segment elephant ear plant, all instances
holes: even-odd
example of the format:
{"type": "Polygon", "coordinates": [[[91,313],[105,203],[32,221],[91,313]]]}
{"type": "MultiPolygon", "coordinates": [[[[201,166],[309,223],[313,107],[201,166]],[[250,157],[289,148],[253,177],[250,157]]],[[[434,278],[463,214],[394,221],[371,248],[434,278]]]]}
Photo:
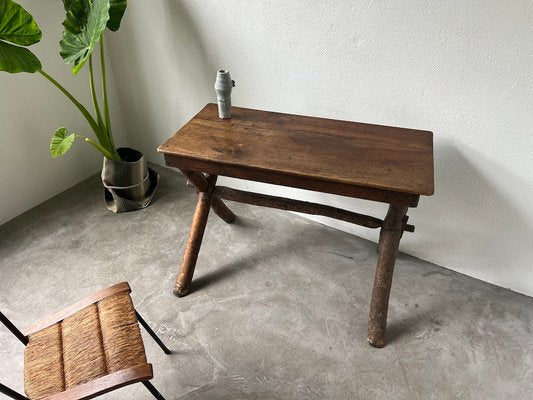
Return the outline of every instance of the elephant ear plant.
{"type": "Polygon", "coordinates": [[[120,161],[121,157],[114,144],[110,120],[107,90],[104,44],[104,32],[106,28],[112,31],[118,30],[127,5],[127,0],[63,0],[66,16],[63,23],[64,29],[63,36],[60,42],[60,54],[65,62],[72,65],[73,75],[77,75],[87,62],[89,66],[89,82],[94,112],[94,116],[64,87],[42,68],[41,62],[27,47],[40,41],[42,33],[32,16],[23,8],[12,0],[0,0],[0,71],[11,73],[39,73],[59,89],[81,112],[94,132],[95,138],[69,132],[63,127],[56,130],[51,141],[50,152],[53,158],[59,157],[69,150],[76,138],[81,138],[101,152],[106,159],[120,161]],[[100,107],[96,92],[93,65],[93,52],[99,44],[103,113],[100,107]]]}
{"type": "Polygon", "coordinates": [[[118,30],[127,6],[127,0],[63,0],[66,17],[63,23],[64,30],[60,43],[60,54],[64,61],[72,66],[72,74],[76,75],[88,64],[89,84],[94,114],[90,113],[68,90],[42,68],[41,62],[27,47],[40,41],[42,33],[31,15],[13,0],[0,0],[0,71],[11,73],[39,73],[61,91],[78,109],[93,130],[94,138],[70,132],[65,127],[59,128],[54,134],[50,144],[50,152],[53,159],[66,153],[78,137],[98,149],[104,156],[102,179],[104,187],[104,197],[107,208],[115,212],[129,211],[146,207],[150,204],[159,182],[159,175],[147,165],[142,153],[128,148],[116,148],[113,139],[109,111],[104,48],[104,32],[106,28],[112,31],[118,30]],[[102,98],[99,102],[95,86],[95,76],[93,68],[93,51],[99,46],[101,90],[102,98]]]}

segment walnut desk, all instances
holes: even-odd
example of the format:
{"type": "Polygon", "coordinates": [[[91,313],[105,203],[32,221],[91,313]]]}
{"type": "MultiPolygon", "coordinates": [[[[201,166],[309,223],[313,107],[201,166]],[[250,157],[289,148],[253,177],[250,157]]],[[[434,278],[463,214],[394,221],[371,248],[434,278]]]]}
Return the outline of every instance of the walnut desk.
{"type": "Polygon", "coordinates": [[[174,291],[177,296],[185,296],[189,290],[210,209],[226,222],[231,223],[236,217],[222,201],[227,200],[330,217],[374,229],[380,228],[377,265],[369,315],[368,342],[375,347],[384,347],[388,305],[394,266],[401,237],[404,231],[414,232],[414,226],[407,223],[407,208],[417,206],[420,195],[433,195],[434,188],[432,132],[270,112],[233,107],[231,119],[219,119],[216,104],[208,104],[172,137],[157,150],[164,154],[166,165],[179,168],[188,179],[188,185],[195,187],[198,193],[197,203],[185,251],[174,291]],[[384,220],[324,205],[244,191],[216,185],[218,175],[310,190],[386,203],[390,205],[384,220]]]}

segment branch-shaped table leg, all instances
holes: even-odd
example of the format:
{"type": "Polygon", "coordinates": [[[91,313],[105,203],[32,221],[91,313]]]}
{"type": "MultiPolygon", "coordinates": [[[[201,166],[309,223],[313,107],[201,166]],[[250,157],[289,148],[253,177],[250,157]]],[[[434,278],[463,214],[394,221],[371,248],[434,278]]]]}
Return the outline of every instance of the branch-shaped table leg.
{"type": "Polygon", "coordinates": [[[184,255],[182,261],[175,286],[174,293],[180,297],[186,295],[189,291],[202,241],[213,197],[212,195],[217,179],[216,175],[206,177],[207,186],[204,191],[198,191],[197,202],[189,234],[184,255]]]}
{"type": "Polygon", "coordinates": [[[399,245],[403,230],[404,220],[407,211],[407,207],[391,204],[389,208],[381,229],[379,243],[379,252],[370,307],[368,331],[368,341],[370,345],[380,348],[386,346],[385,337],[387,321],[387,316],[389,299],[395,263],[398,252],[399,245]]]}
{"type": "MultiPolygon", "coordinates": [[[[227,223],[231,223],[235,220],[236,216],[217,195],[213,195],[211,201],[211,207],[216,214],[227,223]]],[[[186,170],[181,170],[182,173],[188,178],[189,182],[193,184],[197,191],[198,192],[205,192],[208,187],[208,182],[203,174],[199,172],[186,170]]]]}

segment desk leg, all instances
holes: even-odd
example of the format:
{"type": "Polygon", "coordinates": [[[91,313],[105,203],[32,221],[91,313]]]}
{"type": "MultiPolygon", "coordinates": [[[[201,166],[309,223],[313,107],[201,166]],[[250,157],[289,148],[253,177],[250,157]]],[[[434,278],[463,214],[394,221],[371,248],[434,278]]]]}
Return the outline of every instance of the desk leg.
{"type": "Polygon", "coordinates": [[[180,297],[185,296],[189,291],[202,241],[206,225],[208,218],[212,200],[212,195],[217,179],[217,175],[212,175],[207,178],[208,184],[206,190],[198,192],[196,208],[194,214],[185,251],[178,275],[174,291],[174,294],[180,297]]]}
{"type": "Polygon", "coordinates": [[[388,306],[394,268],[403,227],[403,219],[407,211],[407,207],[391,204],[389,208],[381,229],[379,243],[379,251],[374,283],[370,307],[368,331],[368,341],[370,345],[380,348],[386,346],[385,338],[388,306]]]}
{"type": "MultiPolygon", "coordinates": [[[[230,223],[234,222],[236,216],[225,204],[217,195],[213,195],[211,199],[211,207],[215,213],[217,215],[226,222],[230,223]]],[[[208,183],[206,179],[202,173],[196,171],[184,170],[180,170],[188,179],[192,186],[196,188],[197,192],[202,192],[206,191],[208,187],[208,183]]]]}

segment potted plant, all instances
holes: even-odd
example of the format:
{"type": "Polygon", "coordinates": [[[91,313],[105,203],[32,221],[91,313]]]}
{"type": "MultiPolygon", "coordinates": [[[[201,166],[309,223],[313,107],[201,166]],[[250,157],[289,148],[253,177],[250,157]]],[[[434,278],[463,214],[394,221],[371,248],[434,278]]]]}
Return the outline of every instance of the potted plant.
{"type": "Polygon", "coordinates": [[[106,29],[114,32],[118,30],[127,6],[127,0],[63,0],[66,16],[63,24],[64,30],[60,43],[60,55],[66,63],[72,65],[72,73],[76,76],[88,63],[90,89],[94,115],[63,86],[49,74],[44,71],[40,61],[27,47],[39,42],[43,35],[31,14],[18,4],[11,0],[0,0],[0,71],[11,73],[38,73],[63,93],[77,108],[85,118],[94,133],[94,137],[70,132],[64,127],[58,128],[51,139],[50,152],[53,159],[66,153],[77,139],[81,139],[92,146],[104,156],[102,175],[106,206],[114,212],[128,211],[145,207],[149,204],[157,187],[159,175],[149,168],[141,152],[127,148],[116,148],[113,137],[109,109],[104,44],[104,33],[106,29]],[[98,100],[93,65],[93,53],[99,47],[101,75],[102,99],[98,100]]]}

